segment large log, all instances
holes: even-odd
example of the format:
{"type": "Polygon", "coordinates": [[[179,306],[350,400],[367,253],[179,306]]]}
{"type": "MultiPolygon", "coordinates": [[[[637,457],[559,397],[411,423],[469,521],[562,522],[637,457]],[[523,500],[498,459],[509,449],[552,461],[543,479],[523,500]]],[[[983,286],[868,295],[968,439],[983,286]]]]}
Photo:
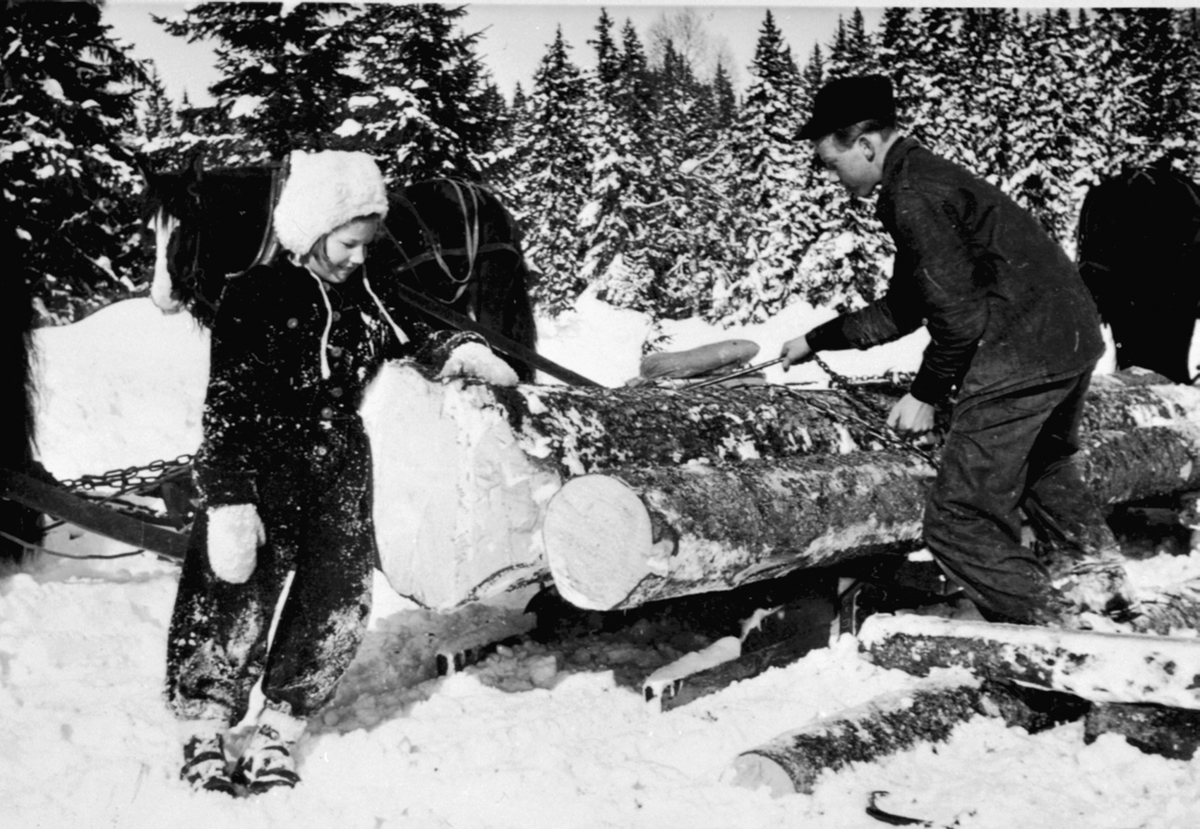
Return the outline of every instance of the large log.
{"type": "MultiPolygon", "coordinates": [[[[798,569],[835,565],[849,559],[916,549],[920,544],[925,487],[935,471],[921,456],[892,449],[810,457],[780,457],[725,464],[618,469],[568,480],[547,506],[544,535],[547,561],[561,594],[579,606],[596,609],[616,609],[707,590],[720,590],[798,569]]],[[[1108,504],[1200,488],[1200,391],[1186,386],[1129,386],[1117,380],[1097,380],[1079,464],[1084,480],[1099,503],[1108,504]]]]}
{"type": "MultiPolygon", "coordinates": [[[[921,455],[899,449],[881,430],[882,415],[901,390],[872,385],[855,392],[801,390],[785,386],[710,387],[698,390],[608,389],[522,385],[508,390],[461,380],[431,383],[405,363],[385,365],[362,406],[376,462],[375,513],[382,568],[397,591],[432,609],[449,609],[480,600],[518,605],[547,577],[587,592],[627,565],[635,577],[627,589],[604,587],[600,600],[581,600],[583,605],[604,609],[705,590],[713,590],[882,551],[905,551],[917,545],[925,482],[933,470],[921,455]],[[605,487],[606,498],[574,498],[567,490],[605,487]],[[589,562],[573,561],[560,577],[558,563],[576,554],[576,547],[589,562]]],[[[1085,471],[1099,496],[1109,501],[1200,488],[1200,390],[1171,386],[1132,386],[1098,377],[1090,399],[1085,471]]]]}
{"type": "Polygon", "coordinates": [[[877,665],[925,677],[933,668],[961,667],[982,678],[1017,682],[1049,690],[1069,693],[1094,702],[1155,704],[1200,711],[1200,640],[1193,638],[1050,629],[1041,627],[998,624],[913,615],[874,615],[865,621],[858,634],[861,655],[877,665]]]}
{"type": "Polygon", "coordinates": [[[924,486],[934,471],[916,456],[879,452],[830,457],[791,457],[716,466],[698,464],[584,476],[568,481],[549,503],[543,527],[547,561],[560,594],[579,607],[608,610],[634,607],[650,601],[731,588],[805,568],[828,566],[853,557],[910,551],[920,548],[924,486]]]}

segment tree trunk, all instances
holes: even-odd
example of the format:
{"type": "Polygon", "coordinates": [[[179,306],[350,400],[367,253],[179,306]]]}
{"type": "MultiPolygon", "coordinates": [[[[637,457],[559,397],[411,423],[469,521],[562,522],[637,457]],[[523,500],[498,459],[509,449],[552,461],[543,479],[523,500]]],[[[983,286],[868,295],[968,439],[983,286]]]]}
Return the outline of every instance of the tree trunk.
{"type": "Polygon", "coordinates": [[[853,763],[872,762],[926,742],[944,742],[958,725],[980,715],[1002,718],[1007,725],[1023,727],[1031,734],[1086,716],[1090,705],[1070,695],[1034,690],[1004,683],[940,678],[920,680],[913,688],[884,695],[836,717],[822,719],[778,737],[735,758],[733,784],[754,788],[766,786],[774,797],[792,793],[811,793],[818,777],[825,771],[837,771],[853,763]]]}
{"type": "Polygon", "coordinates": [[[859,647],[865,658],[878,665],[925,677],[932,668],[962,667],[983,678],[1011,681],[1075,695],[1099,703],[1148,703],[1188,709],[1200,709],[1200,641],[1191,638],[1060,630],[1037,627],[976,622],[915,615],[878,615],[867,618],[859,632],[859,647]]]}
{"type": "Polygon", "coordinates": [[[821,719],[741,754],[735,759],[733,784],[750,788],[767,787],[774,797],[792,793],[811,793],[820,774],[826,771],[836,771],[853,763],[872,762],[925,742],[944,742],[956,726],[980,714],[981,692],[979,684],[950,680],[925,680],[915,688],[882,696],[836,717],[821,719]]]}
{"type": "MultiPolygon", "coordinates": [[[[715,590],[880,552],[902,552],[918,547],[925,485],[934,471],[923,455],[902,448],[881,429],[885,413],[903,390],[875,384],[849,393],[766,385],[692,390],[608,389],[526,385],[498,389],[467,380],[432,384],[402,362],[385,366],[369,391],[362,410],[375,458],[375,518],[383,571],[397,591],[432,609],[449,609],[480,600],[517,606],[551,574],[567,597],[585,607],[612,609],[695,592],[715,590]]],[[[1107,503],[1200,488],[1200,389],[1176,386],[1130,386],[1118,379],[1099,377],[1089,398],[1082,469],[1098,497],[1107,503]]]]}
{"type": "Polygon", "coordinates": [[[804,568],[827,566],[854,557],[919,549],[925,486],[934,472],[922,459],[880,451],[833,457],[790,457],[717,466],[693,465],[584,476],[568,481],[548,504],[543,529],[548,564],[560,593],[577,606],[602,610],[631,608],[649,601],[730,588],[804,568]]]}
{"type": "Polygon", "coordinates": [[[1102,733],[1115,733],[1121,735],[1132,745],[1147,753],[1155,754],[1174,759],[1191,760],[1200,746],[1200,712],[1155,705],[1114,704],[1095,704],[1085,717],[1085,742],[1091,744],[1102,733]]]}

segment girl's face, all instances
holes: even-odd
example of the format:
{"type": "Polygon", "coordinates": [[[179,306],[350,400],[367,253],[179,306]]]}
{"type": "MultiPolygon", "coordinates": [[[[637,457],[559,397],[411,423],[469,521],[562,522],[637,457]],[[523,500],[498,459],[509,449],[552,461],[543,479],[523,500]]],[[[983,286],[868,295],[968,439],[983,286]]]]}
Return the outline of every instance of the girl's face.
{"type": "Polygon", "coordinates": [[[376,235],[378,223],[377,217],[366,217],[353,220],[335,229],[325,237],[324,248],[324,256],[318,255],[313,256],[310,265],[319,278],[330,284],[342,284],[365,261],[367,245],[376,235]]]}

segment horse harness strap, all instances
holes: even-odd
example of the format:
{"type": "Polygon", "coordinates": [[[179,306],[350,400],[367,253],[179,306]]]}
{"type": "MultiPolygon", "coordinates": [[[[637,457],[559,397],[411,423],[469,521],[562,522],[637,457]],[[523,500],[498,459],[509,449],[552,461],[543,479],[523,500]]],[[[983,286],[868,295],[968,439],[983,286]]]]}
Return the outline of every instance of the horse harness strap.
{"type": "MultiPolygon", "coordinates": [[[[478,242],[480,236],[478,192],[476,186],[447,179],[448,183],[454,188],[463,217],[465,244],[464,248],[446,249],[442,247],[437,236],[425,221],[413,203],[403,194],[395,195],[396,200],[403,205],[415,220],[428,249],[427,253],[409,258],[400,266],[400,270],[409,270],[428,261],[436,261],[449,282],[458,286],[450,302],[456,301],[466,289],[473,275],[477,255],[483,251],[478,242]],[[456,278],[444,257],[445,254],[466,255],[468,267],[462,279],[456,278]],[[469,210],[463,192],[464,188],[470,192],[474,211],[469,210]]],[[[389,232],[390,238],[403,255],[403,248],[389,232]]],[[[489,250],[498,248],[484,246],[489,250]]]]}
{"type": "MultiPolygon", "coordinates": [[[[452,248],[440,248],[440,255],[458,255],[473,256],[503,250],[509,251],[519,256],[521,255],[519,250],[514,244],[505,242],[484,243],[472,249],[464,247],[452,248]]],[[[430,261],[440,258],[439,252],[430,251],[407,259],[398,267],[398,271],[405,271],[430,261]]]]}
{"type": "Polygon", "coordinates": [[[288,160],[285,158],[282,164],[273,168],[270,188],[268,193],[267,208],[267,219],[258,251],[251,263],[245,270],[229,276],[237,276],[259,265],[268,263],[274,258],[280,248],[280,244],[274,230],[273,223],[275,209],[289,174],[288,160]]]}
{"type": "Polygon", "coordinates": [[[494,331],[470,318],[451,309],[439,302],[399,282],[395,282],[389,288],[412,306],[459,330],[474,332],[484,337],[490,347],[516,358],[532,367],[573,385],[599,387],[597,383],[562,366],[519,343],[494,331]]]}

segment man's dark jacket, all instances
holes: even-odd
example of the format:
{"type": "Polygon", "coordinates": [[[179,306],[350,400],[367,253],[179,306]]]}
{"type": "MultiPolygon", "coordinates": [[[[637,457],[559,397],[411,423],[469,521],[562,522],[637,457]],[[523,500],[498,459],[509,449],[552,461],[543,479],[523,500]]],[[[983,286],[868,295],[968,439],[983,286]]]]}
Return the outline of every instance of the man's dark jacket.
{"type": "Polygon", "coordinates": [[[916,399],[935,405],[955,391],[959,401],[1003,393],[1079,374],[1090,369],[1105,350],[1095,305],[1072,262],[1029,213],[992,185],[927,150],[909,137],[893,143],[885,159],[876,212],[898,248],[887,295],[862,309],[837,318],[812,330],[806,339],[813,350],[860,349],[894,340],[925,325],[932,337],[910,390],[916,399]]]}

